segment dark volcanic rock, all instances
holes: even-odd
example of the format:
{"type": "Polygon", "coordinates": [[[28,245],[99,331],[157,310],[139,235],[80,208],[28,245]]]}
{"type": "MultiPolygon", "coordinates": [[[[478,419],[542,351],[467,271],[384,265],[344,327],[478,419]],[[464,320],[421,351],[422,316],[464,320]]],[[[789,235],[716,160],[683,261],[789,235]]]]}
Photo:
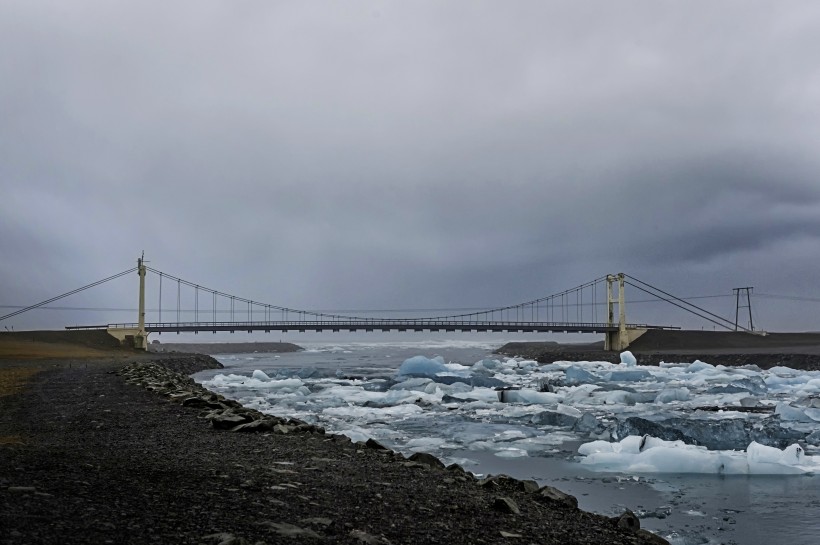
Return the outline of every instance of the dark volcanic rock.
{"type": "Polygon", "coordinates": [[[517,515],[520,515],[520,510],[517,504],[511,499],[507,497],[497,497],[493,504],[494,509],[501,512],[505,513],[509,513],[517,515]]]}
{"type": "Polygon", "coordinates": [[[410,461],[429,466],[435,468],[439,468],[443,469],[445,467],[443,463],[436,457],[428,453],[422,452],[418,452],[413,454],[408,458],[410,461]]]}
{"type": "Polygon", "coordinates": [[[627,509],[624,513],[617,517],[613,517],[613,522],[620,528],[621,528],[636,532],[640,529],[640,521],[638,518],[631,510],[627,509]]]}
{"type": "Polygon", "coordinates": [[[544,499],[561,503],[569,507],[576,509],[578,508],[578,501],[576,497],[565,493],[551,486],[544,486],[537,491],[538,496],[544,499]]]}

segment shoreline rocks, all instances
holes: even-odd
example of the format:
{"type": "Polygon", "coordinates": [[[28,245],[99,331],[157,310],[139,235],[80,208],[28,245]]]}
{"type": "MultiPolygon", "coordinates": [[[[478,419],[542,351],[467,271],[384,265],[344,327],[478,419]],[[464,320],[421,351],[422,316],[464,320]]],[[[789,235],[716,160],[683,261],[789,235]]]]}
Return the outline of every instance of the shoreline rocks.
{"type": "MultiPolygon", "coordinates": [[[[240,403],[208,390],[189,377],[169,368],[165,360],[160,363],[154,362],[143,363],[138,362],[127,365],[117,372],[127,383],[137,385],[166,397],[171,401],[179,404],[183,407],[200,410],[199,417],[209,422],[216,429],[236,432],[288,434],[293,433],[310,433],[325,434],[324,429],[296,419],[267,415],[257,410],[244,407],[240,403]]],[[[180,366],[178,361],[174,361],[173,367],[196,367],[198,361],[195,357],[190,366],[180,366]]]]}

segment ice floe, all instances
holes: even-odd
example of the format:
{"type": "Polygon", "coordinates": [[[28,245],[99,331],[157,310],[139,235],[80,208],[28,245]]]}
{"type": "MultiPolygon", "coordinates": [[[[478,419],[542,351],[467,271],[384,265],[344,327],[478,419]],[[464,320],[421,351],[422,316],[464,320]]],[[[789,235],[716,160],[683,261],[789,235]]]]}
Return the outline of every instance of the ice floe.
{"type": "Polygon", "coordinates": [[[743,475],[763,475],[812,474],[820,470],[820,457],[807,456],[803,448],[796,444],[780,449],[751,442],[745,451],[725,450],[709,450],[705,447],[687,444],[682,441],[668,441],[650,436],[631,435],[618,442],[596,441],[582,444],[577,451],[583,458],[580,464],[600,470],[630,473],[685,473],[743,475]]]}
{"type": "Polygon", "coordinates": [[[753,365],[736,368],[702,362],[666,362],[656,367],[638,366],[633,353],[623,352],[619,363],[558,361],[546,364],[522,358],[484,358],[473,363],[445,361],[442,357],[414,356],[394,363],[382,373],[350,378],[345,370],[310,367],[295,369],[261,368],[245,374],[219,373],[203,383],[206,387],[267,413],[295,417],[324,426],[330,431],[356,437],[372,437],[395,449],[411,452],[422,448],[446,458],[449,452],[469,450],[490,451],[501,457],[580,455],[583,465],[612,471],[725,473],[810,473],[816,471],[815,454],[820,454],[820,372],[777,367],[765,371],[753,365]],[[643,441],[644,447],[636,450],[635,441],[643,441]]]}

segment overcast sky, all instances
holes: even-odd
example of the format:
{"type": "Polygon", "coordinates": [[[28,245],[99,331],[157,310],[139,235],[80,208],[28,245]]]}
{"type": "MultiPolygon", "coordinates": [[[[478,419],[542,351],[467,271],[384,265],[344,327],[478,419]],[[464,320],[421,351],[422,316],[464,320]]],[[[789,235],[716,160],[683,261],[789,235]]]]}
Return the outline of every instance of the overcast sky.
{"type": "MultiPolygon", "coordinates": [[[[129,268],[143,250],[154,268],[213,288],[273,304],[312,309],[449,308],[509,304],[560,291],[608,273],[625,272],[681,296],[730,294],[733,287],[754,285],[756,293],[820,298],[820,3],[813,1],[542,1],[319,2],[229,1],[0,1],[0,305],[28,305],[129,268]]],[[[772,330],[820,329],[820,303],[755,298],[758,326],[772,330]]],[[[132,314],[38,311],[0,322],[0,327],[54,327],[97,320],[133,321],[132,314]]],[[[60,302],[67,306],[134,307],[137,281],[135,274],[113,286],[60,302]]],[[[634,306],[628,317],[641,322],[680,323],[684,317],[634,306]]],[[[734,316],[733,298],[709,300],[713,310],[734,316]]]]}

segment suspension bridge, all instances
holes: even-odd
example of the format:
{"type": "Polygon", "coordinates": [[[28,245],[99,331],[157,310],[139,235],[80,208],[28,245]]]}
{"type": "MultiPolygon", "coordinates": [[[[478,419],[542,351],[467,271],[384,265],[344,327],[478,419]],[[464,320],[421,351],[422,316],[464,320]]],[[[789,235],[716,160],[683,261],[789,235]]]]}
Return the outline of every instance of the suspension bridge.
{"type": "Polygon", "coordinates": [[[137,322],[66,326],[70,330],[104,329],[123,343],[139,349],[147,349],[149,333],[264,331],[269,332],[345,331],[486,332],[587,333],[604,334],[606,350],[623,350],[649,329],[680,329],[676,327],[626,322],[625,287],[629,286],[727,329],[750,331],[724,318],[624,273],[609,274],[566,290],[518,304],[459,313],[422,317],[366,317],[298,309],[264,303],[212,289],[149,267],[143,258],[138,258],[137,266],[71,291],[0,317],[0,321],[135,272],[139,275],[139,305],[137,322]],[[146,294],[145,279],[148,274],[155,276],[157,287],[157,322],[146,322],[146,294]]]}

